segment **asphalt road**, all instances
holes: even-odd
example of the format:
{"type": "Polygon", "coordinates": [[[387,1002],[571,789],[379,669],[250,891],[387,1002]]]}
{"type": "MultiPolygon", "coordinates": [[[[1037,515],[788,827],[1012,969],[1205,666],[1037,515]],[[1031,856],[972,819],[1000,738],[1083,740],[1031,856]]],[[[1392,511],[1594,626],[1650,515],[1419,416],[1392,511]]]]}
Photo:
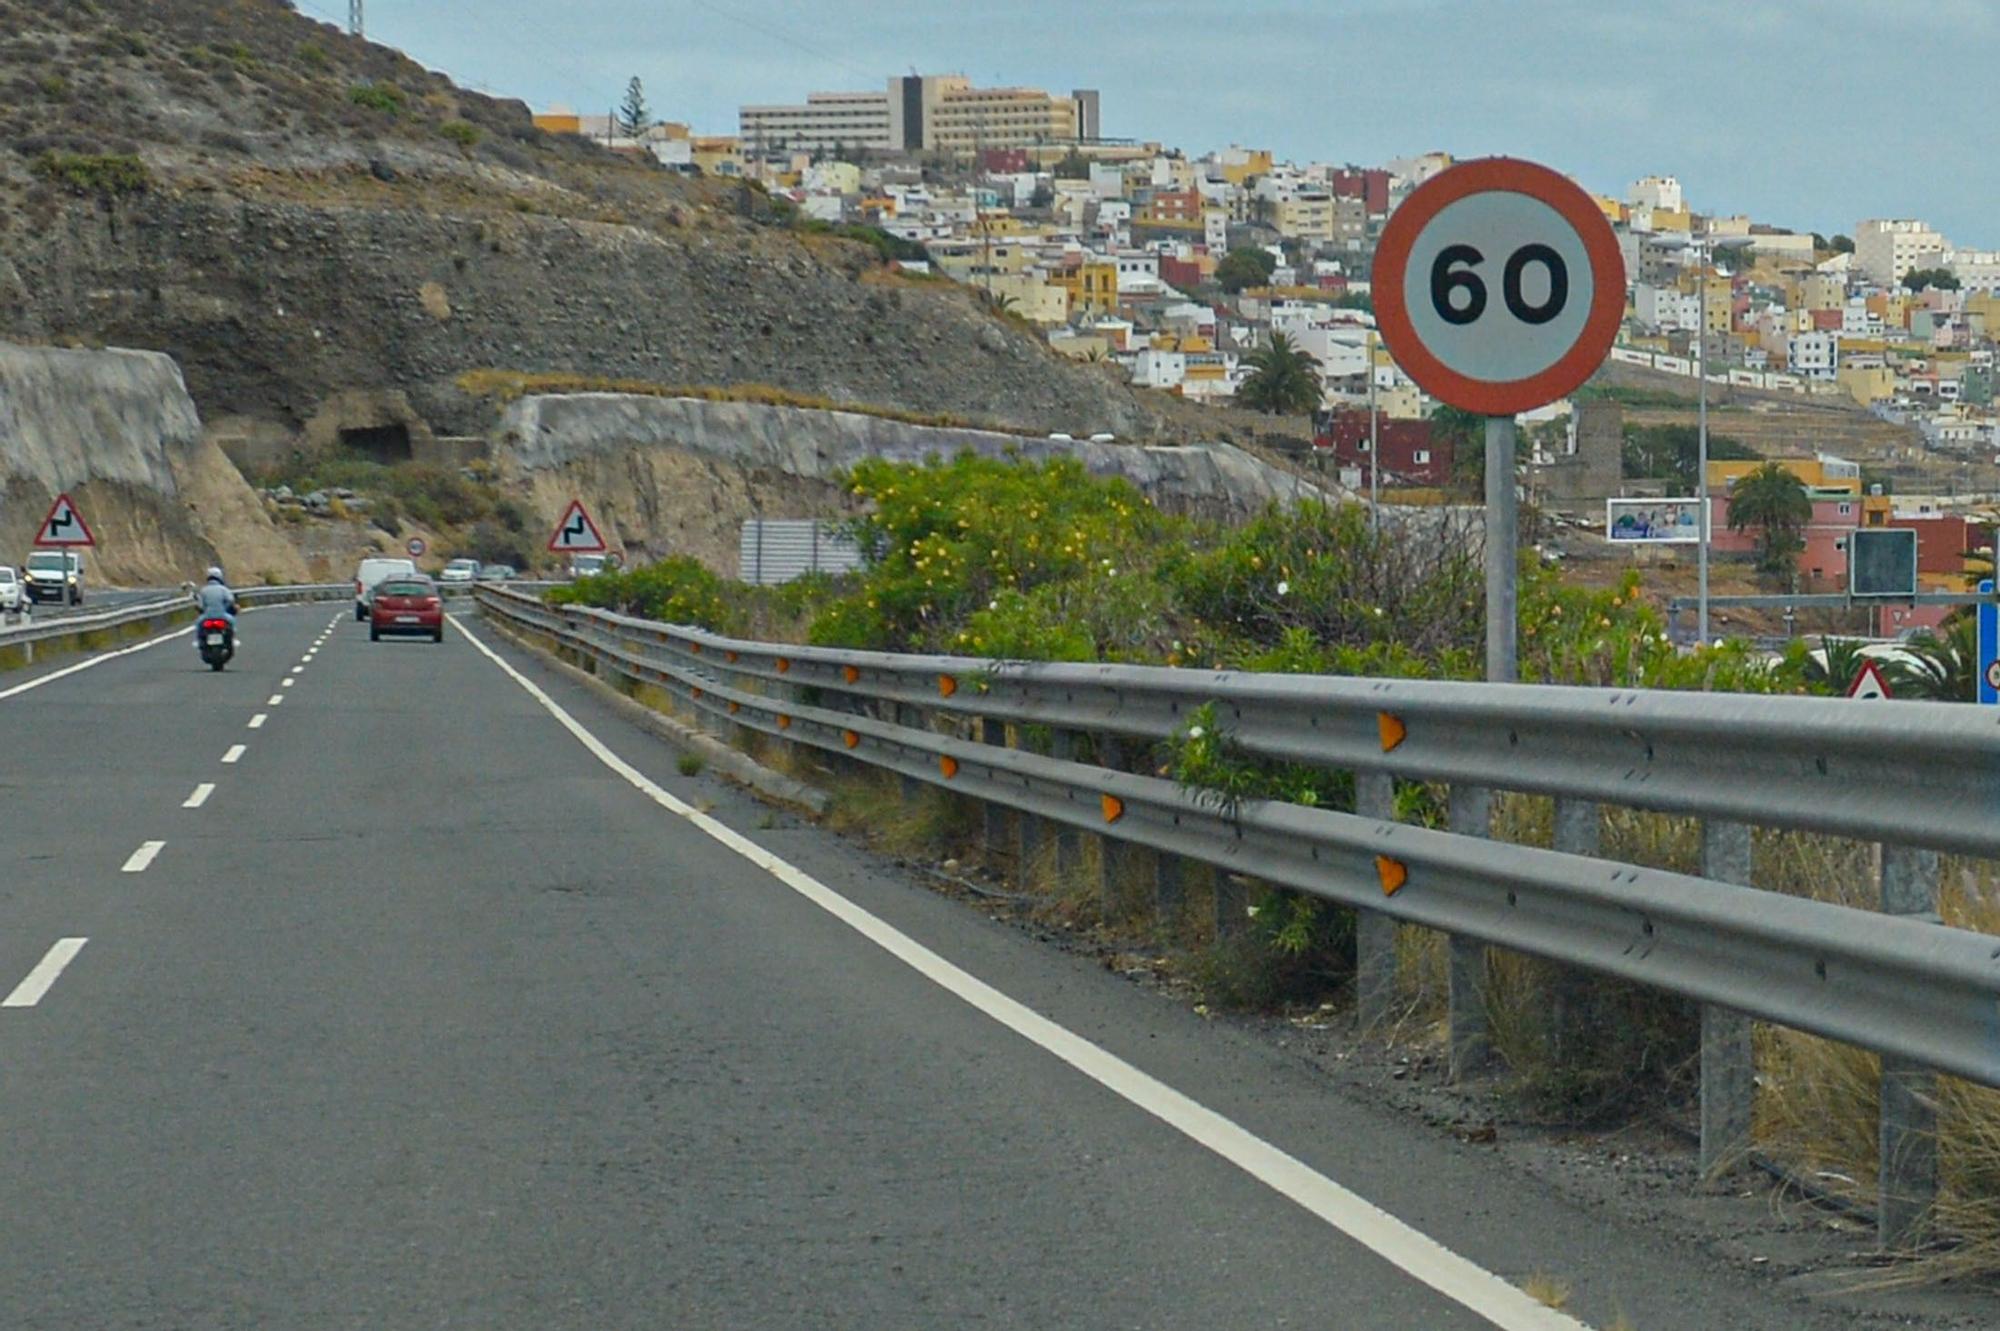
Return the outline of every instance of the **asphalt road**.
{"type": "Polygon", "coordinates": [[[1503,1284],[1545,1271],[1574,1287],[1573,1313],[1639,1328],[1811,1328],[1842,1323],[1659,1238],[1574,1207],[1466,1146],[1346,1100],[1274,1049],[931,893],[823,831],[674,769],[673,754],[472,621],[469,626],[622,764],[615,769],[466,637],[379,644],[338,603],[249,613],[238,662],[220,676],[202,670],[184,636],[6,696],[27,674],[0,682],[0,1324],[10,1328],[733,1328],[1106,1327],[1551,1328],[1567,1325],[1503,1284]]]}

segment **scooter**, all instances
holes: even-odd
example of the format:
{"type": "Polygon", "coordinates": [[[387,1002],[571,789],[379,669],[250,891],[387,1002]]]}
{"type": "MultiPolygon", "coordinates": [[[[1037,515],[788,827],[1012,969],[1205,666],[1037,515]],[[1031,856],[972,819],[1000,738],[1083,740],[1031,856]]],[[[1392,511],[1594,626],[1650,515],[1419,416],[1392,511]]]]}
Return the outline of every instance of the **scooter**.
{"type": "Polygon", "coordinates": [[[234,641],[233,626],[229,620],[220,617],[202,618],[198,630],[200,634],[199,653],[203,662],[216,672],[222,671],[234,653],[234,641]]]}

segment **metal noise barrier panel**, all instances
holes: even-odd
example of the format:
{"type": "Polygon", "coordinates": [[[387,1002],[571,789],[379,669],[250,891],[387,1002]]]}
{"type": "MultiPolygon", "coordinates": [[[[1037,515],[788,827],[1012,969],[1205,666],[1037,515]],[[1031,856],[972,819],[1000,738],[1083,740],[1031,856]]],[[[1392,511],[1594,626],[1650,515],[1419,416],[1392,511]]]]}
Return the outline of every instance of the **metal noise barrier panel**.
{"type": "MultiPolygon", "coordinates": [[[[1232,809],[1168,781],[1022,752],[741,688],[735,676],[957,711],[1086,728],[1107,706],[1100,666],[998,673],[978,692],[976,663],[954,658],[896,658],[898,687],[866,686],[870,672],[884,672],[883,656],[743,643],[481,589],[486,610],[587,652],[629,677],[665,687],[716,721],[811,745],[964,795],[1395,918],[1608,974],[2000,1087],[2000,938],[1671,872],[1283,803],[1248,802],[1232,809]]],[[[1227,694],[1246,716],[1261,706],[1268,749],[1331,766],[1357,765],[1416,778],[1468,780],[1519,790],[1529,773],[1496,767],[1508,749],[1478,750],[1499,725],[1577,747],[1583,776],[1568,787],[1550,775],[1535,778],[1548,792],[1599,799],[1622,778],[1601,748],[1640,743],[1619,737],[1657,721],[1652,694],[1435,685],[1415,690],[1395,681],[1306,681],[1339,684],[1368,698],[1372,748],[1353,739],[1323,746],[1327,727],[1309,726],[1287,747],[1278,730],[1290,689],[1227,694]],[[1412,729],[1434,719],[1441,732],[1425,745],[1454,775],[1423,768],[1396,744],[1391,766],[1375,718],[1381,700],[1394,699],[1412,729]],[[1586,724],[1566,712],[1573,698],[1540,710],[1523,693],[1592,694],[1608,720],[1586,724]],[[1452,736],[1474,751],[1452,755],[1452,736]]],[[[1881,710],[1848,703],[1856,726],[1796,740],[1742,777],[1709,763],[1709,784],[1723,791],[1770,770],[1816,769],[1811,753],[1878,741],[1881,710]]],[[[1678,742],[1692,746],[1700,732],[1726,736],[1743,700],[1689,694],[1664,711],[1678,742]]],[[[1253,677],[1185,674],[1187,707],[1253,677]]],[[[1879,777],[1909,756],[1898,744],[1876,765],[1848,758],[1853,770],[1879,777]]],[[[1151,735],[1151,723],[1103,728],[1151,735]]],[[[1874,816],[1843,805],[1843,820],[1874,816]]],[[[1743,821],[1772,821],[1740,809],[1743,821]]]]}

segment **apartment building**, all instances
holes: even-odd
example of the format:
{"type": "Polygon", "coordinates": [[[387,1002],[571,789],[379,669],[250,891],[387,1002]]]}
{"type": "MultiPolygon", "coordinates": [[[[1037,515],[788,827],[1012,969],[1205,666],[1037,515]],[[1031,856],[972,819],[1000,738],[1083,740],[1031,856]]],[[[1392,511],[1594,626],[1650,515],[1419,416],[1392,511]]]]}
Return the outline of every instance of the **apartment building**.
{"type": "Polygon", "coordinates": [[[1877,285],[1894,288],[1911,269],[1941,266],[1947,245],[1944,237],[1919,220],[1899,219],[1874,219],[1861,222],[1855,231],[1854,265],[1866,280],[1877,285]]]}
{"type": "Polygon", "coordinates": [[[903,75],[888,80],[884,91],[814,92],[801,104],[739,107],[739,136],[746,144],[826,151],[835,147],[880,151],[939,151],[966,154],[1093,140],[1099,135],[1100,93],[1082,88],[1064,96],[1028,87],[978,88],[962,75],[903,75]]]}

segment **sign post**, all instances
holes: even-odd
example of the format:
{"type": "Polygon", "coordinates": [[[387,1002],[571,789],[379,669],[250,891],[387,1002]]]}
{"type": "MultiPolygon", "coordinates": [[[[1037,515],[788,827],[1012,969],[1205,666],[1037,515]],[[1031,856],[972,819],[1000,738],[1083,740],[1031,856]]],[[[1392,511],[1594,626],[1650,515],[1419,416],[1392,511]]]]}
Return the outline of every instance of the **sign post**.
{"type": "Polygon", "coordinates": [[[1614,341],[1624,307],[1623,261],[1608,219],[1581,187],[1546,167],[1515,159],[1489,158],[1454,166],[1419,187],[1391,216],[1378,246],[1371,285],[1381,334],[1395,360],[1419,387],[1449,405],[1484,416],[1488,680],[1509,683],[1517,678],[1516,546],[1518,538],[1518,500],[1515,481],[1515,415],[1568,395],[1597,370],[1614,341]]]}
{"type": "MultiPolygon", "coordinates": [[[[1978,674],[1976,689],[1978,703],[1989,705],[2000,704],[2000,604],[1989,598],[1976,607],[1978,674]]],[[[1994,595],[1995,584],[1992,579],[1980,581],[1977,590],[1990,598],[1994,595]]]]}

